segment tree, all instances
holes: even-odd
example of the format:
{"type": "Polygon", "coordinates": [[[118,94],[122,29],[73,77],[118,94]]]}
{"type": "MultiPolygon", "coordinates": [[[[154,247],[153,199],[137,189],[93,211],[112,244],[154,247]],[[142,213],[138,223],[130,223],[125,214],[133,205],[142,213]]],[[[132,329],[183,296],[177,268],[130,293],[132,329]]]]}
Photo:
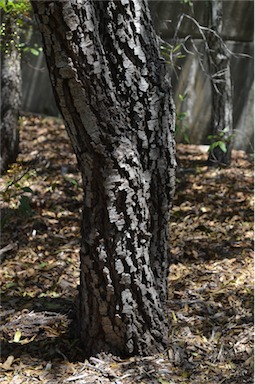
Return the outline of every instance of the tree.
{"type": "Polygon", "coordinates": [[[143,0],[97,1],[76,0],[55,2],[41,1],[31,1],[42,36],[45,55],[57,103],[62,114],[77,158],[83,181],[84,201],[81,229],[81,269],[79,295],[80,302],[79,315],[79,332],[87,354],[93,354],[103,350],[122,355],[154,353],[166,347],[168,337],[166,309],[167,279],[169,260],[168,252],[169,240],[169,215],[174,188],[175,156],[173,132],[174,128],[174,106],[172,101],[170,84],[167,79],[164,61],[160,56],[158,41],[152,26],[147,2],[143,0]]]}
{"type": "Polygon", "coordinates": [[[21,62],[22,54],[28,51],[34,54],[39,54],[39,50],[35,47],[31,47],[24,42],[20,43],[21,37],[25,36],[28,29],[31,25],[31,5],[29,0],[0,0],[0,11],[1,25],[0,30],[1,42],[0,46],[1,54],[1,110],[0,137],[1,137],[0,156],[0,173],[6,171],[9,165],[15,161],[17,157],[19,149],[19,140],[18,121],[20,114],[22,91],[21,62]]]}
{"type": "Polygon", "coordinates": [[[21,63],[20,54],[17,43],[18,35],[18,27],[12,10],[6,6],[5,8],[1,6],[1,17],[2,21],[1,30],[1,113],[0,134],[1,138],[0,167],[0,173],[5,172],[9,164],[15,161],[18,153],[19,143],[18,123],[20,106],[21,106],[21,63]]]}
{"type": "Polygon", "coordinates": [[[210,0],[209,5],[209,26],[207,55],[208,59],[211,84],[212,94],[212,108],[213,112],[212,121],[212,133],[211,137],[213,140],[210,150],[208,160],[210,165],[226,165],[230,163],[232,146],[231,140],[233,132],[233,109],[232,86],[230,67],[230,58],[225,45],[221,37],[223,27],[222,0],[210,0]]]}
{"type": "MultiPolygon", "coordinates": [[[[250,57],[245,54],[235,54],[229,50],[223,39],[223,5],[222,0],[211,0],[204,3],[207,10],[207,27],[200,25],[194,15],[193,2],[188,0],[183,0],[180,2],[188,4],[193,15],[183,13],[179,16],[175,29],[172,45],[162,40],[162,46],[164,55],[175,72],[174,66],[178,58],[184,57],[182,53],[189,54],[195,55],[201,69],[210,80],[211,84],[212,110],[212,114],[211,131],[208,137],[212,142],[209,148],[208,165],[225,165],[229,164],[231,160],[231,156],[233,132],[233,100],[232,83],[230,67],[230,57],[250,57]],[[186,35],[181,39],[177,36],[180,31],[182,35],[186,32],[180,30],[184,20],[191,21],[201,37],[204,49],[201,52],[194,40],[195,34],[186,35]],[[208,69],[206,68],[205,61],[208,65],[208,69]],[[206,61],[204,52],[206,54],[206,61]]],[[[181,95],[180,101],[183,101],[186,96],[181,95]]],[[[186,134],[184,130],[182,133],[185,139],[186,134]]],[[[186,116],[181,112],[180,117],[186,116]]],[[[182,68],[176,66],[177,70],[182,68]]]]}

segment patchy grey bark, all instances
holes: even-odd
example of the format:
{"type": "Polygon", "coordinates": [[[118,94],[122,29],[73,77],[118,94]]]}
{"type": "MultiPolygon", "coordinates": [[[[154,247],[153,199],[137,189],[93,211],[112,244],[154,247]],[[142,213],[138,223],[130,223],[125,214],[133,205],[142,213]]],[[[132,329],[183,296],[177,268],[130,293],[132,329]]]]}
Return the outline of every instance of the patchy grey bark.
{"type": "Polygon", "coordinates": [[[80,313],[79,321],[81,338],[88,354],[93,354],[103,350],[122,355],[137,354],[148,354],[165,348],[167,341],[166,293],[167,287],[169,232],[168,226],[171,202],[174,189],[175,155],[173,133],[175,113],[164,64],[160,56],[157,39],[152,27],[147,2],[143,0],[97,1],[76,0],[59,2],[37,1],[32,2],[42,35],[46,58],[57,102],[66,123],[66,127],[76,154],[83,179],[84,203],[81,231],[81,248],[80,313]]]}
{"type": "Polygon", "coordinates": [[[5,172],[10,164],[15,161],[18,153],[19,143],[18,124],[20,105],[21,107],[21,61],[20,54],[18,50],[17,43],[13,41],[13,36],[15,29],[12,18],[8,14],[2,15],[2,21],[5,25],[5,29],[4,34],[1,38],[1,111],[0,134],[0,173],[5,172]]]}
{"type": "Polygon", "coordinates": [[[207,51],[212,90],[212,109],[213,113],[212,118],[212,132],[214,144],[211,147],[208,160],[210,165],[216,165],[220,164],[225,165],[229,164],[231,160],[231,148],[232,150],[231,140],[233,132],[233,114],[232,87],[230,67],[230,58],[225,46],[221,38],[223,25],[222,10],[222,0],[211,0],[209,10],[209,27],[215,31],[215,34],[209,31],[208,38],[208,44],[209,50],[207,51]]]}

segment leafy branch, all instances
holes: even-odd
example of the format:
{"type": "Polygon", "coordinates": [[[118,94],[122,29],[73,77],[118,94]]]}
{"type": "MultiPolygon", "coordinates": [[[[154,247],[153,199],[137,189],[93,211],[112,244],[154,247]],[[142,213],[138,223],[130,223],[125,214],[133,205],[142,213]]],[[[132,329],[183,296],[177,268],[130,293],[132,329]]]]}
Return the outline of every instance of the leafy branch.
{"type": "Polygon", "coordinates": [[[7,55],[12,49],[13,46],[21,53],[26,53],[28,52],[34,55],[38,56],[42,49],[42,48],[35,44],[32,46],[27,42],[20,43],[20,39],[21,35],[33,25],[32,16],[32,10],[31,5],[29,0],[22,0],[18,1],[10,0],[0,0],[0,13],[2,21],[0,28],[0,32],[1,42],[0,46],[2,51],[7,55]]]}

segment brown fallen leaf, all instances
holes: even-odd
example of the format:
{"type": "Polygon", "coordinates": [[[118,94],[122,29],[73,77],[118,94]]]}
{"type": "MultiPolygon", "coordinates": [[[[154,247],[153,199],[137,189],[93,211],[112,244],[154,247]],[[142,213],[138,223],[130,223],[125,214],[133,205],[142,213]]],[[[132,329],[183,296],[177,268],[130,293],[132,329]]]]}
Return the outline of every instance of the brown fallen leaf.
{"type": "Polygon", "coordinates": [[[11,367],[14,360],[14,356],[12,355],[11,354],[1,366],[2,369],[7,370],[12,370],[13,368],[11,367]]]}

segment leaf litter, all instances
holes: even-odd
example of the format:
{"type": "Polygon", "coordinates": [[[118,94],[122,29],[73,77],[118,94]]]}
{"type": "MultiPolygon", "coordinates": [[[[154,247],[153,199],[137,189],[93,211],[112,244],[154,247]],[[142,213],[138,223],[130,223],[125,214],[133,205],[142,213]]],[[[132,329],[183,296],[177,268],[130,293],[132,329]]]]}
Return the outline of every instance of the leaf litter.
{"type": "Polygon", "coordinates": [[[73,153],[61,119],[40,117],[27,114],[20,119],[20,154],[11,171],[0,178],[2,231],[0,256],[1,260],[0,276],[1,286],[1,343],[0,384],[45,383],[117,383],[159,383],[163,384],[186,383],[201,384],[205,383],[230,384],[253,383],[253,282],[254,278],[253,259],[253,158],[241,151],[234,151],[231,166],[224,168],[211,168],[206,165],[207,154],[199,146],[178,144],[177,149],[178,162],[177,185],[170,226],[171,238],[171,261],[169,273],[169,293],[168,302],[170,347],[162,354],[142,358],[134,357],[124,360],[108,354],[101,354],[87,360],[72,328],[72,321],[76,314],[77,288],[79,281],[79,231],[82,202],[81,180],[73,153]],[[27,196],[26,205],[19,209],[22,196],[27,196]]]}

